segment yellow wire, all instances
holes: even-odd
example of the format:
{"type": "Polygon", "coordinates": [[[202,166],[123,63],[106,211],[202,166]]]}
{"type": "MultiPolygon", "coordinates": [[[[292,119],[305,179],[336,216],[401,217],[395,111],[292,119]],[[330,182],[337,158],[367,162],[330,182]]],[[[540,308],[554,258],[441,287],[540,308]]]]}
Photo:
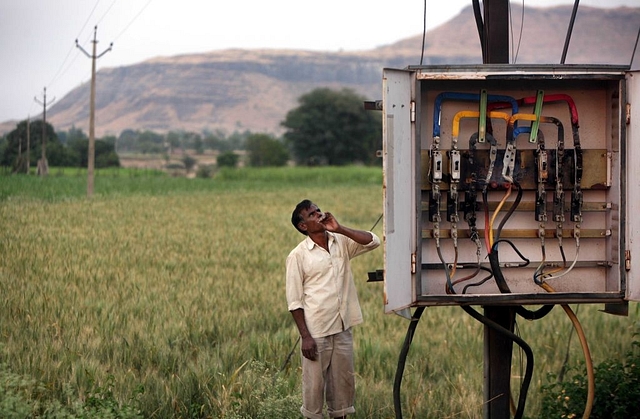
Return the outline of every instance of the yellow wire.
{"type": "MultiPolygon", "coordinates": [[[[587,401],[583,415],[583,419],[589,419],[592,410],[595,394],[595,379],[593,365],[587,340],[581,325],[577,317],[569,305],[563,304],[562,307],[565,312],[572,322],[580,340],[585,359],[588,379],[588,388],[587,401]]],[[[556,292],[548,283],[542,283],[541,287],[549,292],[556,292]]]]}
{"type": "Polygon", "coordinates": [[[489,228],[489,239],[490,249],[493,247],[494,241],[493,225],[496,217],[499,212],[509,196],[510,196],[511,190],[511,184],[508,184],[507,189],[505,195],[502,199],[494,212],[494,213],[490,221],[489,228]]]}

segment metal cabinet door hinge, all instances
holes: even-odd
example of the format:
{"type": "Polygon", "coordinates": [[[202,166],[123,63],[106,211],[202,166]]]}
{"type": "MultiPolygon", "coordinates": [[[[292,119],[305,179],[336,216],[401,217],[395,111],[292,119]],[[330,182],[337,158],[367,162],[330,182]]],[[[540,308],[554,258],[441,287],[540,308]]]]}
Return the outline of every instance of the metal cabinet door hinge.
{"type": "Polygon", "coordinates": [[[411,256],[411,274],[415,274],[416,272],[416,253],[412,253],[411,256]]]}
{"type": "Polygon", "coordinates": [[[410,106],[410,121],[412,122],[416,122],[416,103],[415,101],[411,101],[410,106]]]}
{"type": "Polygon", "coordinates": [[[628,271],[631,269],[631,252],[630,250],[626,250],[625,253],[625,270],[628,271]]]}

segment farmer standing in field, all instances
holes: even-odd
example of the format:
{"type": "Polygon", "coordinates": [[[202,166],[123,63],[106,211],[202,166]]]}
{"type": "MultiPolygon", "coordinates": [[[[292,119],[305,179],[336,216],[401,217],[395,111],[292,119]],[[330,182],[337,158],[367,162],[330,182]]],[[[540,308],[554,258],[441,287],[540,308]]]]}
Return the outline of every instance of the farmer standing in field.
{"type": "Polygon", "coordinates": [[[292,250],[286,260],[286,294],[289,310],[292,314],[301,337],[302,367],[302,403],[301,412],[305,418],[322,419],[325,400],[329,416],[333,418],[343,418],[354,412],[355,385],[352,326],[362,323],[363,319],[349,259],[377,248],[381,241],[374,233],[342,226],[330,212],[322,213],[317,205],[308,200],[303,200],[294,209],[291,220],[295,228],[307,237],[292,250]]]}

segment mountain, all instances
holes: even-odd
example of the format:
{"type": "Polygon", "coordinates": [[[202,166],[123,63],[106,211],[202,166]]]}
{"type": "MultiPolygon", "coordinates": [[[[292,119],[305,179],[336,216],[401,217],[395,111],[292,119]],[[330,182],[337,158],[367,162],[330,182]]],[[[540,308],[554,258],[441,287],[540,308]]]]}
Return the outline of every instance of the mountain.
{"type": "MultiPolygon", "coordinates": [[[[101,69],[96,75],[96,135],[117,134],[126,129],[147,129],[159,132],[174,130],[202,131],[209,130],[266,132],[278,135],[282,132],[281,123],[289,110],[297,106],[297,97],[318,87],[351,88],[370,100],[381,99],[382,69],[386,67],[400,68],[421,64],[428,65],[451,64],[481,64],[482,58],[476,23],[470,6],[448,22],[426,33],[422,54],[423,34],[367,51],[341,52],[318,52],[294,50],[226,50],[151,59],[134,65],[101,69]]],[[[580,7],[574,27],[565,64],[607,64],[630,65],[640,22],[640,8],[623,7],[612,9],[580,7]]],[[[510,56],[516,57],[516,64],[559,64],[573,7],[528,8],[512,5],[512,38],[516,40],[510,56]]],[[[58,130],[66,130],[73,126],[88,132],[90,83],[85,83],[67,94],[50,108],[47,119],[58,130]]],[[[14,121],[0,125],[0,132],[6,132],[16,127],[14,121]]]]}

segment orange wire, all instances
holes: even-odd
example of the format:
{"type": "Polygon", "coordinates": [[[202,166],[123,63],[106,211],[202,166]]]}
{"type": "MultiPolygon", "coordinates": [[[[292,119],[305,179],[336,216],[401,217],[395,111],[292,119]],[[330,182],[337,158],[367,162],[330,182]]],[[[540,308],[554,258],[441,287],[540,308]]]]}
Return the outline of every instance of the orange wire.
{"type": "Polygon", "coordinates": [[[507,189],[505,195],[500,202],[495,211],[490,221],[489,230],[489,236],[490,234],[489,241],[491,248],[494,243],[494,239],[493,226],[495,219],[500,211],[502,207],[510,195],[512,187],[512,183],[507,183],[506,186],[507,189]]]}

